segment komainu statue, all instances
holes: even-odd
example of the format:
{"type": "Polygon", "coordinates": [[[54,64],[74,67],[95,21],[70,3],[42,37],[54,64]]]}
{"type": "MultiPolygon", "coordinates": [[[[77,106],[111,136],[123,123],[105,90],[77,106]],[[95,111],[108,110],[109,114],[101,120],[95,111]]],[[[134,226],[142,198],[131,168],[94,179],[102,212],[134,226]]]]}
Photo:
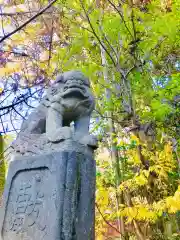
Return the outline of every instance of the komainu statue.
{"type": "Polygon", "coordinates": [[[8,174],[3,199],[2,208],[0,208],[0,239],[5,240],[10,240],[29,239],[34,240],[38,239],[49,240],[95,240],[95,203],[96,163],[94,159],[94,150],[97,146],[96,138],[89,134],[90,116],[94,108],[95,102],[91,92],[89,80],[79,71],[71,71],[59,75],[53,85],[48,89],[39,106],[29,115],[28,119],[23,122],[20,132],[15,140],[9,148],[9,163],[8,174]]]}
{"type": "Polygon", "coordinates": [[[32,155],[50,148],[52,149],[52,144],[59,143],[67,139],[72,139],[84,145],[87,145],[93,148],[97,147],[97,141],[95,137],[89,134],[90,116],[94,108],[95,104],[94,98],[91,91],[89,79],[84,76],[80,71],[71,71],[58,75],[54,84],[47,90],[47,94],[43,98],[39,106],[29,115],[28,119],[24,121],[21,127],[20,132],[17,138],[11,146],[11,151],[25,155],[32,155]],[[74,130],[69,126],[74,121],[74,130]]]}

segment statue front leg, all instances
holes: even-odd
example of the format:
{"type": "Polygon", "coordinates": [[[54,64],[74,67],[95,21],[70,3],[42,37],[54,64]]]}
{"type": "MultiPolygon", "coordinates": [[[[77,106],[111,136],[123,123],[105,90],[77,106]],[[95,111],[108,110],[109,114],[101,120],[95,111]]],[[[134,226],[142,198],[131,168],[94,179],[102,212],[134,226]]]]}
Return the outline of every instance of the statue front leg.
{"type": "Polygon", "coordinates": [[[79,141],[81,143],[85,145],[88,145],[94,148],[97,148],[97,140],[95,136],[89,134],[90,117],[91,116],[83,116],[76,120],[74,124],[75,134],[75,139],[79,141]]]}
{"type": "Polygon", "coordinates": [[[55,109],[51,107],[47,109],[46,126],[46,134],[48,139],[52,142],[58,142],[72,137],[71,131],[70,127],[63,127],[63,114],[62,116],[63,111],[58,111],[55,109]]]}
{"type": "Polygon", "coordinates": [[[89,133],[90,117],[88,116],[83,116],[85,117],[81,117],[74,122],[74,127],[76,136],[77,136],[81,137],[89,134],[89,133]]]}

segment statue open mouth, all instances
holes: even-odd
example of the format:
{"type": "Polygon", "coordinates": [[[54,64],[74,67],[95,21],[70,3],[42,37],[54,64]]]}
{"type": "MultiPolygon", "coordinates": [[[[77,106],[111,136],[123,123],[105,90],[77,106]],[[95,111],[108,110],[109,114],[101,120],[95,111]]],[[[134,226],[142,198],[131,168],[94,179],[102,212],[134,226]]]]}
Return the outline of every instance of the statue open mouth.
{"type": "Polygon", "coordinates": [[[77,97],[83,99],[87,98],[86,97],[86,92],[84,88],[78,85],[79,86],[75,85],[70,85],[72,86],[64,87],[63,99],[64,98],[73,97],[77,97]]]}

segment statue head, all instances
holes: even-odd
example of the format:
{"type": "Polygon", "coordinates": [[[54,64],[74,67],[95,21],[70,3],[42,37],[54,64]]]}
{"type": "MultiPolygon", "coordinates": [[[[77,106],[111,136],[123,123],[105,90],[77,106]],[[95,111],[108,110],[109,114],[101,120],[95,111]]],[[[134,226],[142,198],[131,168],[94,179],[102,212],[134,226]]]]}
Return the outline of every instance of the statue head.
{"type": "Polygon", "coordinates": [[[90,82],[88,78],[84,76],[84,74],[79,71],[68,71],[57,76],[56,80],[53,85],[49,88],[47,92],[47,96],[51,103],[52,102],[61,102],[63,106],[68,107],[77,111],[77,106],[80,107],[81,105],[81,110],[78,111],[82,111],[82,110],[91,112],[93,110],[94,106],[94,100],[90,87],[90,82]]]}
{"type": "Polygon", "coordinates": [[[62,98],[66,98],[71,97],[76,98],[83,99],[89,96],[88,91],[89,93],[90,87],[90,83],[88,78],[84,76],[84,74],[79,71],[69,71],[67,72],[66,72],[57,76],[56,81],[57,85],[61,86],[62,92],[62,98]]]}

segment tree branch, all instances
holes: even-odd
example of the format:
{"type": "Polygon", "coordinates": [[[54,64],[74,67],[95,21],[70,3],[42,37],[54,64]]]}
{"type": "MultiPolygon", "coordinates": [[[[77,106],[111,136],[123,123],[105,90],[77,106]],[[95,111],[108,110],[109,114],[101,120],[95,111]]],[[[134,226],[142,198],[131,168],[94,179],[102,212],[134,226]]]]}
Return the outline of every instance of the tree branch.
{"type": "Polygon", "coordinates": [[[131,36],[132,37],[133,37],[132,34],[127,26],[126,21],[125,21],[123,16],[119,9],[118,8],[114,3],[109,0],[108,1],[110,4],[117,12],[120,16],[123,22],[125,27],[131,36]]]}
{"type": "Polygon", "coordinates": [[[94,35],[98,41],[99,43],[102,47],[106,53],[107,53],[114,65],[116,68],[116,64],[117,65],[115,61],[107,49],[101,41],[99,37],[95,31],[93,26],[88,15],[88,13],[87,13],[85,8],[82,2],[82,0],[80,0],[81,5],[86,16],[88,22],[91,28],[94,35]]]}
{"type": "Polygon", "coordinates": [[[51,43],[53,43],[53,39],[54,27],[54,22],[52,18],[52,25],[51,23],[52,26],[50,36],[49,50],[48,65],[50,68],[50,64],[52,53],[53,44],[51,43]]]}
{"type": "Polygon", "coordinates": [[[23,96],[21,96],[22,99],[9,105],[2,107],[0,107],[0,111],[7,109],[13,108],[17,105],[23,102],[34,95],[36,93],[42,89],[38,90],[34,92],[31,94],[27,94],[27,93],[23,96]],[[24,96],[27,95],[26,97],[24,96]]]}
{"type": "Polygon", "coordinates": [[[108,38],[104,32],[102,27],[99,23],[99,28],[102,33],[103,36],[110,48],[111,48],[112,52],[114,52],[115,55],[118,62],[118,57],[117,53],[110,42],[108,38]]]}
{"type": "Polygon", "coordinates": [[[110,226],[112,228],[122,236],[122,233],[115,227],[109,223],[103,215],[102,212],[101,212],[99,207],[97,203],[95,204],[98,211],[106,224],[110,226]]]}
{"type": "Polygon", "coordinates": [[[5,53],[14,54],[14,56],[18,55],[16,56],[28,57],[32,57],[25,53],[20,53],[13,51],[0,50],[0,52],[5,53]]]}
{"type": "Polygon", "coordinates": [[[54,4],[57,0],[54,0],[49,3],[49,4],[36,14],[26,21],[24,23],[14,30],[0,39],[0,43],[1,43],[8,38],[19,31],[35,19],[41,15],[54,4]]]}

